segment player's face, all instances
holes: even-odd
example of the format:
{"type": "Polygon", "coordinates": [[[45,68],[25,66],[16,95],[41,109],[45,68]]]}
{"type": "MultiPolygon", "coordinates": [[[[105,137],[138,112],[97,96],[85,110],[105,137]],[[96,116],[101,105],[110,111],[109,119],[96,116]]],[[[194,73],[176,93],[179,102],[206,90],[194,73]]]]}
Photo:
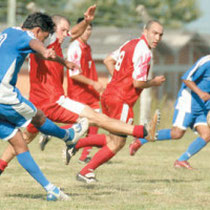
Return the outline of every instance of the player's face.
{"type": "Polygon", "coordinates": [[[82,34],[80,38],[85,42],[87,42],[90,37],[92,33],[92,26],[90,25],[88,25],[86,29],[83,34],[82,34]]]}
{"type": "Polygon", "coordinates": [[[34,31],[34,34],[37,39],[42,42],[44,42],[45,39],[49,36],[49,32],[42,31],[39,27],[39,29],[34,31]]]}
{"type": "Polygon", "coordinates": [[[63,42],[65,37],[67,37],[69,32],[70,26],[68,22],[69,21],[67,21],[63,19],[59,20],[61,21],[56,25],[56,34],[60,44],[61,43],[63,42]]]}
{"type": "Polygon", "coordinates": [[[144,30],[144,34],[148,42],[149,47],[152,48],[156,48],[156,47],[161,40],[163,35],[163,29],[162,25],[161,25],[158,23],[154,22],[149,28],[144,30]]]}

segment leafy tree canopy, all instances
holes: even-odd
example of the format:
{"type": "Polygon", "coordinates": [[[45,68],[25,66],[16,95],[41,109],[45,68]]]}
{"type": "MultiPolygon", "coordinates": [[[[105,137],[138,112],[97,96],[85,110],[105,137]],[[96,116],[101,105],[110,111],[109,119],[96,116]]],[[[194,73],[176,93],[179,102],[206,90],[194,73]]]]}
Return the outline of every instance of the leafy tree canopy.
{"type": "MultiPolygon", "coordinates": [[[[104,1],[100,0],[33,0],[39,10],[46,12],[50,14],[61,14],[69,17],[74,23],[78,17],[83,16],[83,14],[89,6],[93,4],[97,4],[96,17],[94,23],[96,25],[114,25],[120,27],[137,26],[142,23],[150,17],[157,19],[166,26],[172,28],[176,28],[180,27],[185,23],[190,22],[198,18],[200,14],[195,0],[189,0],[185,1],[181,0],[128,0],[108,0],[104,1]]],[[[25,6],[31,2],[31,0],[17,0],[17,21],[21,21],[31,12],[25,6]]],[[[0,0],[0,21],[6,21],[7,7],[7,1],[3,0],[0,0]]]]}

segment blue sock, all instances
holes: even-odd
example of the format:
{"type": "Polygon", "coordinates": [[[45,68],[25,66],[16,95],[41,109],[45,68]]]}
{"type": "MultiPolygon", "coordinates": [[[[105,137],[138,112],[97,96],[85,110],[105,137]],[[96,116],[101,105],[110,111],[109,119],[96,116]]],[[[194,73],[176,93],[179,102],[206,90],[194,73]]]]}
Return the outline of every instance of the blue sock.
{"type": "Polygon", "coordinates": [[[141,145],[146,144],[144,143],[148,143],[148,140],[140,138],[138,139],[141,143],[141,145]]]}
{"type": "Polygon", "coordinates": [[[182,154],[178,160],[181,161],[185,161],[187,160],[192,156],[199,152],[202,148],[206,146],[206,144],[207,144],[205,140],[200,137],[199,137],[193,141],[188,148],[186,152],[182,154]]]}
{"type": "Polygon", "coordinates": [[[29,151],[28,151],[21,153],[16,156],[18,161],[23,168],[37,181],[40,185],[44,187],[44,188],[50,184],[51,183],[47,180],[42,172],[32,157],[29,151]]]}
{"type": "Polygon", "coordinates": [[[40,127],[37,127],[38,130],[47,135],[55,136],[56,137],[62,139],[69,140],[73,139],[74,135],[74,133],[73,129],[69,128],[71,129],[63,129],[59,127],[50,120],[47,117],[46,120],[44,124],[40,127]]]}
{"type": "Polygon", "coordinates": [[[163,129],[158,131],[158,135],[157,139],[158,141],[167,140],[171,140],[171,129],[163,129]]]}

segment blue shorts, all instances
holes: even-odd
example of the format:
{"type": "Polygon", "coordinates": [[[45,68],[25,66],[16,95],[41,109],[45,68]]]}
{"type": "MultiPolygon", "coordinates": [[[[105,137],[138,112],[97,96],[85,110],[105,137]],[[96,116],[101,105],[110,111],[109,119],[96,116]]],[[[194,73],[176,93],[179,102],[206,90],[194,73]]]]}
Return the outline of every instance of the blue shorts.
{"type": "Polygon", "coordinates": [[[196,127],[198,125],[207,125],[207,112],[194,113],[190,113],[182,110],[176,109],[174,110],[173,121],[173,125],[174,127],[178,127],[184,130],[186,130],[189,126],[192,129],[196,127]]]}
{"type": "Polygon", "coordinates": [[[21,103],[16,104],[12,105],[4,104],[0,104],[0,138],[5,141],[9,140],[10,139],[15,136],[16,132],[17,132],[19,127],[26,127],[31,121],[33,116],[34,117],[36,114],[37,110],[35,106],[29,101],[24,98],[23,97],[21,103]]]}

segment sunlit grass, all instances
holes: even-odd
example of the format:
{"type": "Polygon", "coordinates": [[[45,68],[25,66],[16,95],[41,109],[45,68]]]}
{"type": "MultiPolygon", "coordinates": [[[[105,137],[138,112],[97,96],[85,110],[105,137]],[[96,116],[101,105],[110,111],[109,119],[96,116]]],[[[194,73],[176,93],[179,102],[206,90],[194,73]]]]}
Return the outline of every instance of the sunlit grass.
{"type": "MultiPolygon", "coordinates": [[[[63,202],[49,202],[45,201],[46,195],[45,191],[20,167],[16,159],[12,162],[0,178],[1,182],[0,193],[0,210],[25,209],[63,209],[115,210],[160,209],[158,210],[183,209],[210,209],[209,205],[210,201],[210,167],[208,163],[208,158],[210,151],[208,146],[190,160],[190,162],[197,170],[188,171],[183,169],[179,170],[173,168],[173,163],[186,149],[196,136],[189,130],[181,141],[170,141],[149,143],[143,146],[134,157],[130,157],[128,147],[133,138],[128,138],[127,143],[123,149],[110,161],[97,169],[96,175],[99,182],[91,185],[86,185],[75,180],[75,176],[84,165],[78,164],[79,153],[73,158],[69,166],[65,166],[61,157],[61,151],[64,145],[62,141],[55,139],[51,141],[44,152],[39,151],[38,140],[37,138],[30,146],[31,153],[45,174],[51,182],[63,188],[65,192],[71,196],[72,200],[63,202]]],[[[173,110],[172,102],[161,104],[162,118],[160,128],[170,127],[172,118],[173,110]]],[[[2,153],[7,143],[1,143],[0,153],[2,153]]],[[[96,150],[95,148],[91,154],[93,155],[96,150]]],[[[157,103],[152,106],[155,108],[157,103]]]]}

